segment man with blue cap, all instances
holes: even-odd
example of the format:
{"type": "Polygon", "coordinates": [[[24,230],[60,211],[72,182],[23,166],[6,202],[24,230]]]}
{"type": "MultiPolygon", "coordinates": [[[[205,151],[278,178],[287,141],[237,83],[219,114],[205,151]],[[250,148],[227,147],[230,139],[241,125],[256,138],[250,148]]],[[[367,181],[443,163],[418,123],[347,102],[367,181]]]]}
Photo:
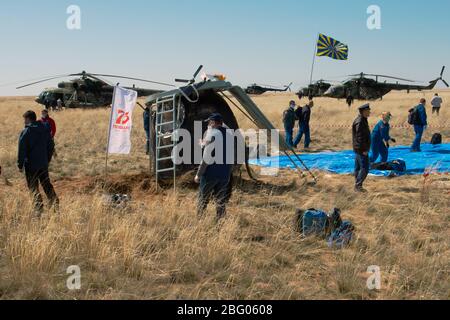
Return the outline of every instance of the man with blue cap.
{"type": "Polygon", "coordinates": [[[368,122],[368,118],[370,117],[371,111],[369,104],[365,104],[359,108],[359,115],[354,122],[352,128],[353,147],[355,154],[355,191],[364,193],[367,192],[363,187],[363,184],[366,179],[368,175],[370,166],[369,157],[369,152],[371,148],[371,134],[368,122]]]}
{"type": "Polygon", "coordinates": [[[198,203],[198,215],[202,217],[210,201],[215,199],[216,205],[216,221],[218,221],[226,215],[226,205],[231,196],[231,178],[233,163],[228,163],[227,152],[229,148],[227,144],[234,143],[234,138],[225,128],[222,115],[218,113],[214,113],[206,120],[209,128],[206,137],[202,143],[204,147],[204,154],[202,162],[195,178],[195,182],[200,184],[198,203]]]}

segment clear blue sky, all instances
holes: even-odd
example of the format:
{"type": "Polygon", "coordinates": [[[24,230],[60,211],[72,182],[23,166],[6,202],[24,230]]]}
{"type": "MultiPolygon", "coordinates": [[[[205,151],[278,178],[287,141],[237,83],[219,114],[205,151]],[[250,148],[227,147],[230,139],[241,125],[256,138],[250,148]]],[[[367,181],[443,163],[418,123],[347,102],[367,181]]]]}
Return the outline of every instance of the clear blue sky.
{"type": "Polygon", "coordinates": [[[98,0],[18,0],[13,1],[0,1],[0,95],[36,95],[46,86],[55,86],[58,80],[17,92],[13,86],[1,86],[7,83],[50,75],[78,72],[84,70],[97,73],[113,73],[171,82],[176,77],[189,77],[199,64],[204,64],[208,72],[223,72],[235,84],[246,85],[254,82],[279,85],[295,82],[295,90],[308,82],[315,41],[319,31],[350,45],[350,60],[345,62],[318,57],[314,79],[327,79],[361,71],[388,74],[426,81],[436,78],[442,65],[450,66],[450,18],[450,0],[407,1],[375,0],[326,0],[310,1],[288,0],[98,0]],[[66,28],[66,8],[72,4],[80,5],[82,12],[82,31],[71,31],[66,28]],[[382,30],[372,32],[366,28],[367,7],[372,4],[380,5],[382,12],[382,30]]]}

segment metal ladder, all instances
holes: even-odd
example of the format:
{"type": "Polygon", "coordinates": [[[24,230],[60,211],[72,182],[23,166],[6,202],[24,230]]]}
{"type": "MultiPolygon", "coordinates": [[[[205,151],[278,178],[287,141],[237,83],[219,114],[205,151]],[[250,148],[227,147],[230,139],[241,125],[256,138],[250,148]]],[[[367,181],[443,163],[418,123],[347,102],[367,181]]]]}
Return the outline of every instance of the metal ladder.
{"type": "Polygon", "coordinates": [[[161,176],[162,173],[173,172],[173,182],[174,190],[176,190],[176,165],[174,160],[172,151],[175,146],[178,139],[175,135],[177,127],[177,117],[180,100],[178,93],[170,96],[158,98],[156,102],[155,129],[156,147],[155,158],[156,187],[158,187],[161,176]],[[171,156],[161,155],[163,150],[169,150],[171,156]],[[172,165],[166,166],[162,164],[170,160],[172,165]]]}

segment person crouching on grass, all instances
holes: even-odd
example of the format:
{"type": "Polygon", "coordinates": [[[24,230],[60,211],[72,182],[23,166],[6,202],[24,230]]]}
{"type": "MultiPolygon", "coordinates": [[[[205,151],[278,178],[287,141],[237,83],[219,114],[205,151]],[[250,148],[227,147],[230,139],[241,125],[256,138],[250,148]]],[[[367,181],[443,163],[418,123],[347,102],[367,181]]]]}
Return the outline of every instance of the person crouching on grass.
{"type": "Polygon", "coordinates": [[[198,205],[197,212],[199,217],[203,217],[206,209],[210,201],[214,199],[216,203],[216,223],[226,216],[226,206],[231,196],[232,186],[231,187],[232,164],[227,163],[227,145],[234,142],[233,136],[228,133],[224,125],[222,114],[214,113],[206,120],[209,125],[208,131],[205,138],[202,143],[205,147],[203,159],[196,175],[195,182],[200,185],[198,200],[198,205]],[[223,159],[217,159],[218,154],[218,150],[214,150],[216,145],[214,142],[221,138],[222,144],[217,142],[217,147],[223,147],[221,154],[223,159]],[[211,157],[214,152],[216,162],[209,164],[207,157],[211,157]]]}
{"type": "Polygon", "coordinates": [[[382,118],[375,127],[372,132],[371,139],[371,148],[370,163],[375,163],[381,155],[381,162],[384,163],[388,161],[389,151],[389,145],[390,141],[396,143],[395,139],[390,137],[390,121],[392,117],[391,112],[384,112],[381,117],[382,118]]]}
{"type": "Polygon", "coordinates": [[[59,210],[59,200],[56,194],[53,186],[50,181],[48,168],[54,152],[54,143],[50,131],[43,123],[37,121],[36,113],[32,111],[28,111],[23,115],[25,128],[22,132],[19,139],[18,158],[18,167],[21,172],[25,171],[27,185],[33,197],[34,212],[38,218],[42,215],[44,206],[42,197],[39,191],[39,183],[41,184],[49,201],[50,207],[54,208],[56,212],[59,210]]]}

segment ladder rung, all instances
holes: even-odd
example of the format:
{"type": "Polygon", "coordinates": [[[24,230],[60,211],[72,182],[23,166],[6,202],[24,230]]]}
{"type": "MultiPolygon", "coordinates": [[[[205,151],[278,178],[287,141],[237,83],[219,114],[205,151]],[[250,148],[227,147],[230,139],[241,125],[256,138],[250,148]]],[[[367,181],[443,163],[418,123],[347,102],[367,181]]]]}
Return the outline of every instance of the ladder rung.
{"type": "Polygon", "coordinates": [[[165,172],[174,171],[175,169],[175,167],[170,168],[157,170],[157,173],[161,173],[165,172]]]}
{"type": "Polygon", "coordinates": [[[163,134],[157,135],[157,138],[167,138],[165,139],[170,138],[174,135],[171,133],[169,134],[163,134]]]}
{"type": "Polygon", "coordinates": [[[156,161],[160,162],[169,160],[173,160],[172,156],[169,157],[159,158],[158,157],[156,161]]]}
{"type": "Polygon", "coordinates": [[[159,115],[171,113],[175,112],[175,109],[170,109],[172,110],[167,110],[159,112],[158,110],[156,114],[159,115]]]}
{"type": "Polygon", "coordinates": [[[168,121],[170,122],[158,123],[157,122],[156,127],[159,127],[171,124],[173,124],[176,122],[172,121],[168,121]]]}
{"type": "Polygon", "coordinates": [[[158,150],[167,149],[168,148],[172,148],[176,146],[173,144],[172,145],[168,145],[162,146],[157,147],[158,150]]]}

